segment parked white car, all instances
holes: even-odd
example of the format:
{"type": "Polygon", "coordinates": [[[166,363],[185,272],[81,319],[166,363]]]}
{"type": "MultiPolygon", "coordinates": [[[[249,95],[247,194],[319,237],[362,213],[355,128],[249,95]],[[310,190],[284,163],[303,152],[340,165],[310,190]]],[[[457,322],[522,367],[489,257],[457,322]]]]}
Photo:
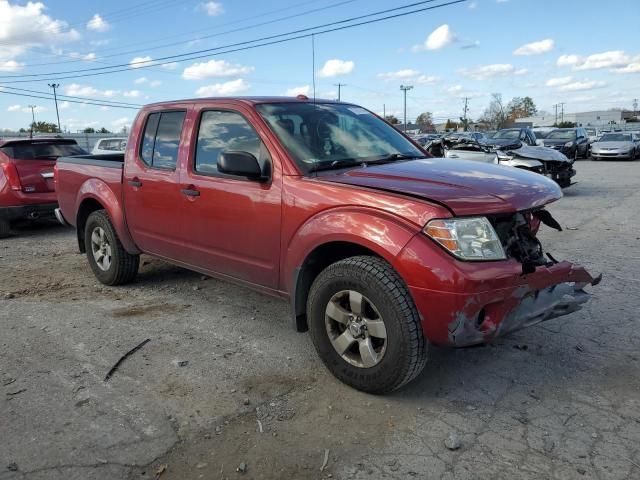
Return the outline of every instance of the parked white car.
{"type": "Polygon", "coordinates": [[[92,150],[92,154],[96,155],[105,154],[122,153],[126,150],[127,138],[125,137],[114,137],[112,138],[105,138],[99,139],[92,150]]]}

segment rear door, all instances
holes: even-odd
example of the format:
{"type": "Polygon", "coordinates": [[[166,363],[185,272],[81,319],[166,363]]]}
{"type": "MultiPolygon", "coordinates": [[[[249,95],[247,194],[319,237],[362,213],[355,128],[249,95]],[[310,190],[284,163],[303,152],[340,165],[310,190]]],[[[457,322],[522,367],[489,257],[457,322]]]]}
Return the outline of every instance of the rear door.
{"type": "Polygon", "coordinates": [[[182,132],[189,129],[185,125],[186,108],[148,112],[141,125],[142,131],[134,145],[130,146],[126,155],[123,187],[126,218],[129,230],[136,244],[142,251],[175,260],[181,261],[183,249],[181,245],[180,234],[182,223],[182,197],[179,192],[179,169],[180,159],[188,149],[188,145],[183,149],[184,142],[188,142],[188,136],[182,132]]]}
{"type": "Polygon", "coordinates": [[[73,140],[55,139],[45,139],[41,140],[33,139],[34,140],[10,142],[0,149],[11,161],[16,167],[22,188],[22,193],[41,193],[54,192],[53,168],[58,157],[83,154],[87,153],[73,140]]]}

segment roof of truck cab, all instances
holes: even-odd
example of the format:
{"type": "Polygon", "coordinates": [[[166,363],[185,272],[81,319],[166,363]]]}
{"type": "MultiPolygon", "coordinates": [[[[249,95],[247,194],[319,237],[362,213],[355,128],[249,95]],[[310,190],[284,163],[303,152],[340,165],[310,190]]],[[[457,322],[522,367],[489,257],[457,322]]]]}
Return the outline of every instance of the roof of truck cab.
{"type": "Polygon", "coordinates": [[[57,141],[67,143],[78,143],[75,139],[66,138],[57,136],[51,136],[47,137],[35,137],[31,138],[25,137],[15,137],[13,138],[9,137],[0,139],[0,147],[5,146],[8,144],[25,143],[34,143],[52,141],[57,141]]]}
{"type": "Polygon", "coordinates": [[[248,96],[246,97],[212,97],[196,98],[158,102],[146,105],[145,108],[150,107],[178,105],[183,105],[186,103],[191,103],[195,104],[200,103],[216,102],[235,103],[242,103],[252,105],[267,103],[346,103],[333,100],[323,99],[303,98],[280,96],[248,96]]]}

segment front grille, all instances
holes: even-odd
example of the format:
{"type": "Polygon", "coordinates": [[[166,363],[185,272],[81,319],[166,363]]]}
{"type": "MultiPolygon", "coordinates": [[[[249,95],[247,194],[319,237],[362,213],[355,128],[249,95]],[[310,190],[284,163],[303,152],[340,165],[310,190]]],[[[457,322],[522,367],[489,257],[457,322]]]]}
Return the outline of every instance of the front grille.
{"type": "Polygon", "coordinates": [[[549,263],[546,259],[541,244],[534,234],[531,230],[531,223],[534,217],[531,212],[519,212],[515,214],[506,216],[496,216],[488,217],[494,228],[500,240],[508,258],[512,258],[523,264],[523,273],[530,273],[534,271],[537,266],[545,265],[549,263]]]}

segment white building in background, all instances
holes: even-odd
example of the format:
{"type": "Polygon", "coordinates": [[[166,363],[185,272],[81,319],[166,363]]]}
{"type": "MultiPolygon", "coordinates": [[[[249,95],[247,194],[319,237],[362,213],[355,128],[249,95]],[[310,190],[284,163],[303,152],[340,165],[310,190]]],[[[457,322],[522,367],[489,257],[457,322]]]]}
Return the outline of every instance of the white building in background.
{"type": "MultiPolygon", "coordinates": [[[[626,123],[626,119],[634,115],[632,112],[625,112],[621,110],[607,110],[605,111],[597,111],[570,113],[564,113],[564,121],[574,123],[578,126],[591,126],[602,127],[614,124],[620,125],[626,123]]],[[[517,119],[515,123],[535,127],[552,127],[556,121],[555,113],[547,114],[517,119]]],[[[559,111],[557,121],[561,122],[561,116],[559,111]]]]}

